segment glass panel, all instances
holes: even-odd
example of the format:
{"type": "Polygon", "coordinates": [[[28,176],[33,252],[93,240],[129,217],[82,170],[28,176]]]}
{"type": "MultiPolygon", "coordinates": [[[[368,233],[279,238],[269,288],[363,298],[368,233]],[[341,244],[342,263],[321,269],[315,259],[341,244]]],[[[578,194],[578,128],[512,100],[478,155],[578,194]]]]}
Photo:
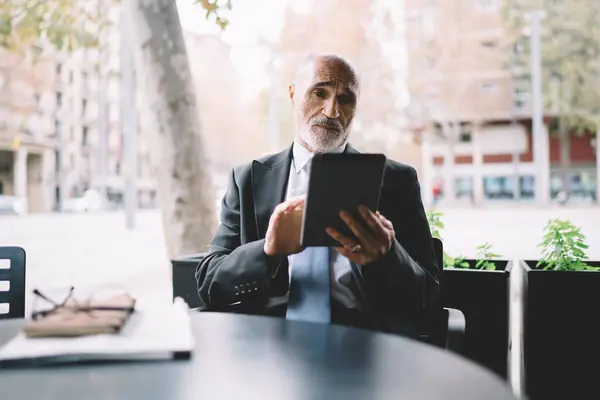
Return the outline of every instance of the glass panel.
{"type": "Polygon", "coordinates": [[[514,199],[514,178],[510,176],[495,176],[493,177],[484,177],[484,195],[486,199],[497,200],[514,199]]]}

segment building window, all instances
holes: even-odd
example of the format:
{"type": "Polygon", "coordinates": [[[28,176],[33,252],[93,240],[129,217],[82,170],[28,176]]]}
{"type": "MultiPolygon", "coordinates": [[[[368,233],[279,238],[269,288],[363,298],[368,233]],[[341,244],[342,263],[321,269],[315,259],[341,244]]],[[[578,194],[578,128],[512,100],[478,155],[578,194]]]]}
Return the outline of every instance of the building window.
{"type": "Polygon", "coordinates": [[[472,133],[468,131],[462,131],[459,136],[459,142],[464,143],[471,143],[472,141],[472,133]]]}
{"type": "Polygon", "coordinates": [[[62,72],[62,64],[60,63],[59,62],[56,66],[56,74],[59,78],[61,76],[62,72]]]}
{"type": "Polygon", "coordinates": [[[525,54],[528,50],[529,46],[529,42],[528,38],[523,37],[518,40],[517,40],[513,46],[513,53],[516,55],[520,55],[525,54]]]}
{"type": "Polygon", "coordinates": [[[459,136],[458,138],[460,143],[471,143],[472,141],[472,127],[469,123],[465,125],[461,126],[459,136]]]}
{"type": "Polygon", "coordinates": [[[519,109],[525,108],[528,104],[530,95],[529,86],[529,82],[525,80],[515,80],[514,83],[513,95],[514,103],[514,108],[519,109]]]}
{"type": "Polygon", "coordinates": [[[496,48],[497,46],[497,42],[493,40],[487,40],[482,42],[482,46],[487,49],[491,50],[496,48]]]}
{"type": "Polygon", "coordinates": [[[494,12],[498,10],[499,6],[499,1],[497,0],[477,0],[476,5],[476,10],[480,12],[494,12]]]}
{"type": "Polygon", "coordinates": [[[85,116],[86,115],[87,107],[87,101],[88,100],[84,99],[82,101],[82,116],[85,116]]]}
{"type": "Polygon", "coordinates": [[[62,106],[62,93],[60,92],[56,92],[56,106],[57,108],[61,108],[62,106]]]}
{"type": "Polygon", "coordinates": [[[531,175],[528,175],[519,177],[519,182],[520,198],[525,199],[533,199],[535,191],[535,177],[531,175]]]}
{"type": "Polygon", "coordinates": [[[61,158],[61,154],[59,150],[55,150],[55,172],[60,172],[61,158]]]}
{"type": "Polygon", "coordinates": [[[497,83],[489,82],[485,82],[483,83],[482,83],[480,88],[482,92],[490,94],[493,94],[498,93],[499,89],[499,85],[497,83]]]}
{"type": "Polygon", "coordinates": [[[505,200],[514,198],[514,178],[511,176],[495,176],[491,177],[484,177],[484,195],[486,199],[495,200],[505,200]]]}
{"type": "Polygon", "coordinates": [[[74,76],[73,71],[70,71],[69,74],[69,83],[73,83],[73,80],[74,76]]]}
{"type": "Polygon", "coordinates": [[[455,179],[455,185],[456,197],[457,199],[464,198],[473,199],[473,177],[459,177],[455,179]]]}
{"type": "Polygon", "coordinates": [[[56,137],[60,138],[62,131],[61,133],[62,128],[61,124],[59,120],[55,120],[55,133],[56,137]]]}
{"type": "Polygon", "coordinates": [[[86,146],[88,143],[88,127],[86,126],[85,125],[82,129],[82,140],[81,144],[84,146],[86,146]]]}

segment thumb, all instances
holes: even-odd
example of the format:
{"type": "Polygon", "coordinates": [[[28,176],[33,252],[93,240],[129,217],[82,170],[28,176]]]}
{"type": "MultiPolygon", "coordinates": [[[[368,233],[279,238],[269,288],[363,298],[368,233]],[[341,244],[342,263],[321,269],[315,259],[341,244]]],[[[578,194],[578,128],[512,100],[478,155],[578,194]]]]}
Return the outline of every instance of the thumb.
{"type": "Polygon", "coordinates": [[[296,208],[296,207],[304,205],[305,201],[305,196],[297,196],[299,197],[295,197],[288,200],[287,203],[286,209],[288,210],[296,208]]]}

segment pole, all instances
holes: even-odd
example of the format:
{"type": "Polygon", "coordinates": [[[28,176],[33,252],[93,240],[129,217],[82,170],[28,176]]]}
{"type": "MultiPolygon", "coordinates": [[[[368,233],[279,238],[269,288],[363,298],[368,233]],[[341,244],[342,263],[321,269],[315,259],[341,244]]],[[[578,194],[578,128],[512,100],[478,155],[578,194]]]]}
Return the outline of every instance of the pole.
{"type": "MultiPolygon", "coordinates": [[[[99,60],[100,60],[98,72],[98,134],[99,146],[98,150],[99,156],[99,161],[98,159],[100,180],[98,187],[103,199],[107,199],[108,160],[108,121],[107,98],[106,94],[107,86],[107,80],[105,68],[107,68],[108,61],[106,54],[105,46],[108,46],[109,41],[105,40],[99,47],[99,60]]],[[[99,0],[98,5],[98,14],[102,15],[107,12],[104,2],[99,0]]],[[[100,38],[106,34],[106,28],[101,28],[100,33],[100,38]]]]}
{"type": "Polygon", "coordinates": [[[278,72],[275,64],[276,56],[274,54],[269,67],[271,80],[269,88],[268,126],[269,144],[272,148],[272,151],[277,151],[279,144],[279,127],[278,104],[278,72]]]}
{"type": "MultiPolygon", "coordinates": [[[[600,129],[596,128],[596,136],[594,139],[594,149],[596,152],[596,203],[600,205],[600,129]]],[[[598,126],[599,122],[596,122],[596,126],[598,126]]]]}
{"type": "Polygon", "coordinates": [[[537,172],[535,182],[536,189],[535,194],[538,204],[545,205],[549,202],[549,172],[548,135],[545,128],[543,118],[543,102],[541,68],[541,20],[543,17],[543,13],[539,11],[535,11],[529,14],[531,29],[530,41],[531,53],[531,66],[532,112],[533,160],[535,164],[537,172]]]}
{"type": "Polygon", "coordinates": [[[125,199],[126,223],[127,229],[135,229],[135,214],[137,207],[137,192],[136,188],[137,168],[137,121],[136,98],[136,84],[133,55],[132,36],[128,28],[131,23],[130,11],[131,5],[128,0],[123,0],[121,3],[121,21],[120,26],[121,32],[121,98],[122,116],[121,121],[124,145],[125,199]]]}

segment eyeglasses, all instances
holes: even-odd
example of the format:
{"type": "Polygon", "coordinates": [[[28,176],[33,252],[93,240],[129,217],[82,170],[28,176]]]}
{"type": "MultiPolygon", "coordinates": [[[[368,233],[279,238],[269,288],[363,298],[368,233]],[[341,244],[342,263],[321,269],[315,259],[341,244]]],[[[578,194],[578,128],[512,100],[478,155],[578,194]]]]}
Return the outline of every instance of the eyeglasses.
{"type": "Polygon", "coordinates": [[[54,306],[48,309],[35,311],[35,299],[34,301],[34,310],[31,315],[31,320],[37,320],[39,319],[55,313],[64,312],[75,314],[81,312],[89,313],[89,315],[93,317],[92,311],[125,311],[131,313],[135,310],[134,306],[126,307],[121,307],[98,305],[92,305],[93,302],[102,302],[98,299],[90,298],[84,301],[76,300],[73,295],[75,289],[72,285],[69,290],[67,295],[61,303],[52,300],[49,296],[44,295],[40,290],[36,289],[33,290],[36,299],[42,299],[54,306]]]}

